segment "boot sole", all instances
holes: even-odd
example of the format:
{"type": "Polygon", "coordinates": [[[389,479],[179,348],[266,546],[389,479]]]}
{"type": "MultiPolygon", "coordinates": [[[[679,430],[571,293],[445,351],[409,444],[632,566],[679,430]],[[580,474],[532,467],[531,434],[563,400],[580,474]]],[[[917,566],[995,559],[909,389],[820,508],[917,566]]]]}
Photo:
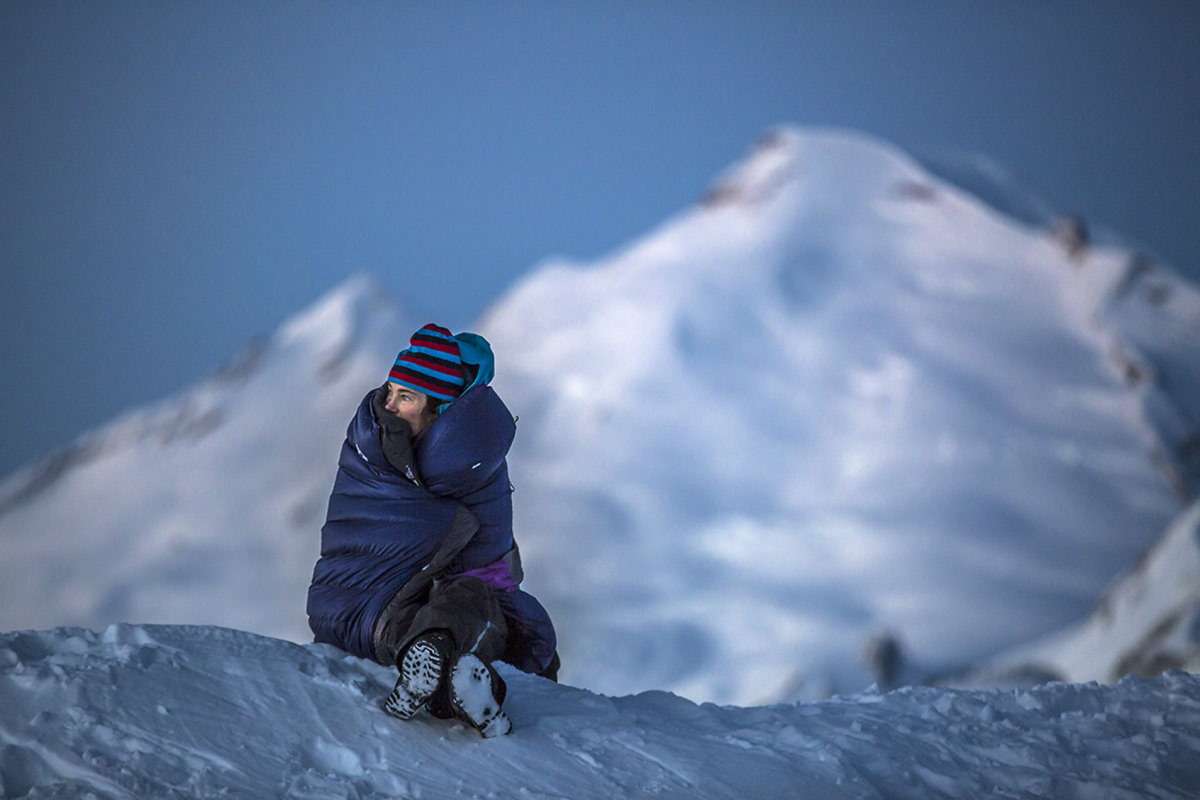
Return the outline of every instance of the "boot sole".
{"type": "Polygon", "coordinates": [[[455,665],[450,676],[451,703],[455,710],[464,718],[485,738],[491,738],[511,733],[511,721],[494,697],[491,673],[480,659],[471,653],[462,656],[455,665]]]}
{"type": "Polygon", "coordinates": [[[419,639],[410,646],[400,665],[400,675],[393,690],[384,703],[384,711],[403,720],[411,719],[427,702],[439,684],[443,667],[442,658],[436,647],[424,640],[419,639]]]}

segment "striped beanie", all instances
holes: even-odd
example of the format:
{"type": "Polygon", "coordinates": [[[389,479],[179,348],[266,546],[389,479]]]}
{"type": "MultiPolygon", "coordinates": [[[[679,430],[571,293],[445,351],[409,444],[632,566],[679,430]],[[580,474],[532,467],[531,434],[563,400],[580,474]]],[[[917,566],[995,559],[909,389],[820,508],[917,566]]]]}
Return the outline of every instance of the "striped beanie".
{"type": "Polygon", "coordinates": [[[388,381],[407,387],[443,401],[453,401],[462,393],[466,384],[466,371],[460,357],[459,345],[449,330],[434,323],[428,323],[415,332],[410,339],[410,347],[399,353],[389,373],[388,381]]]}

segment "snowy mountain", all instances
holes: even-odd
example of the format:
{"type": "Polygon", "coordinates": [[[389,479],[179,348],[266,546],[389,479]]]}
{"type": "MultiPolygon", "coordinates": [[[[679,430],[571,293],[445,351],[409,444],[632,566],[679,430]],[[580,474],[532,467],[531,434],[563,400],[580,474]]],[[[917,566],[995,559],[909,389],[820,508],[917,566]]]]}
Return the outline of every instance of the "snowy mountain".
{"type": "Polygon", "coordinates": [[[868,681],[858,657],[872,631],[892,630],[915,657],[931,665],[968,662],[1083,617],[1108,582],[1142,553],[1195,488],[1200,406],[1200,291],[1163,270],[1113,248],[1069,249],[1042,230],[1023,226],[922,170],[901,152],[853,133],[780,129],[721,177],[702,202],[595,265],[546,264],[511,291],[481,323],[508,361],[496,384],[523,417],[514,457],[519,525],[542,568],[531,572],[577,637],[566,662],[603,663],[606,671],[582,682],[605,692],[664,685],[688,696],[746,702],[851,689],[868,681]]]}
{"type": "Polygon", "coordinates": [[[391,671],[323,645],[303,645],[215,627],[113,625],[99,633],[77,628],[0,634],[0,796],[124,798],[265,797],[362,798],[372,797],[609,798],[617,797],[716,798],[818,797],[831,798],[1022,797],[1184,798],[1200,794],[1200,676],[1177,672],[1150,680],[1128,679],[1115,686],[1053,684],[1030,690],[962,691],[926,688],[863,694],[810,704],[746,708],[694,703],[662,691],[610,698],[502,668],[511,690],[505,707],[515,723],[512,735],[485,741],[463,724],[422,716],[400,723],[379,708],[395,677],[391,671]]]}
{"type": "MultiPolygon", "coordinates": [[[[510,468],[528,588],[545,601],[560,629],[565,681],[610,694],[664,688],[697,700],[748,703],[858,689],[871,681],[860,654],[870,635],[890,630],[913,658],[932,668],[978,661],[1082,619],[1112,579],[1133,564],[1197,489],[1200,466],[1200,292],[1165,268],[1118,246],[1085,246],[1005,216],[888,145],[853,132],[775,128],[691,207],[594,264],[546,261],[499,299],[473,329],[491,339],[498,357],[495,388],[520,418],[510,468]]],[[[348,281],[258,345],[225,374],[85,437],[70,450],[8,477],[0,489],[0,629],[133,621],[217,624],[305,642],[304,597],[345,422],[419,324],[362,276],[348,281]]]]}
{"type": "Polygon", "coordinates": [[[319,534],[347,420],[367,389],[382,382],[400,330],[416,327],[370,278],[355,277],[282,326],[271,338],[254,343],[216,377],[147,409],[132,412],[80,440],[72,448],[11,476],[0,487],[0,629],[129,620],[181,621],[235,625],[278,636],[310,640],[304,609],[305,592],[319,548],[319,534]]]}

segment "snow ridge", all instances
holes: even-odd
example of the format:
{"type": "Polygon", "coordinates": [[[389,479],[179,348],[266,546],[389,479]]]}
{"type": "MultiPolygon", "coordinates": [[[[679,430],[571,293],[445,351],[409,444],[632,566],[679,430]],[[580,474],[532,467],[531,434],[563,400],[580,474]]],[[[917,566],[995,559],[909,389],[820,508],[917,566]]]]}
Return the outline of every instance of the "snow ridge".
{"type": "Polygon", "coordinates": [[[1200,791],[1200,677],[1176,671],[1151,680],[1128,679],[1115,686],[1053,684],[1026,691],[906,689],[884,694],[870,692],[816,703],[749,708],[694,703],[663,691],[611,698],[504,669],[514,734],[485,741],[464,725],[423,716],[401,723],[379,708],[395,673],[323,645],[299,645],[220,627],[114,625],[101,632],[72,628],[0,634],[0,796],[176,797],[569,797],[580,800],[651,795],[672,798],[731,798],[795,796],[834,798],[1023,797],[1186,797],[1200,791]]]}
{"type": "Polygon", "coordinates": [[[1114,681],[1127,674],[1154,675],[1168,668],[1200,671],[1200,501],[1196,501],[1172,523],[1157,544],[1131,570],[1106,591],[1092,615],[1082,623],[993,658],[953,683],[960,685],[1001,685],[1022,683],[1022,675],[1076,682],[1089,681],[1114,681]]]}

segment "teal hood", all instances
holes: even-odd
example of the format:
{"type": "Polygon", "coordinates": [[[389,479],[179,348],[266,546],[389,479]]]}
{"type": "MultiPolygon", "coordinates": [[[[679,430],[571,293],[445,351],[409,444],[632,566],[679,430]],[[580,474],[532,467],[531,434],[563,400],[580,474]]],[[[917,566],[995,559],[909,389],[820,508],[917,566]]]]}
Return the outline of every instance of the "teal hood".
{"type": "MultiPolygon", "coordinates": [[[[463,332],[453,336],[459,345],[460,357],[462,362],[473,365],[478,369],[473,381],[463,389],[462,394],[477,386],[490,384],[495,375],[494,357],[490,343],[483,336],[470,332],[463,332]]],[[[436,410],[439,415],[452,405],[453,401],[439,404],[436,410]]]]}

